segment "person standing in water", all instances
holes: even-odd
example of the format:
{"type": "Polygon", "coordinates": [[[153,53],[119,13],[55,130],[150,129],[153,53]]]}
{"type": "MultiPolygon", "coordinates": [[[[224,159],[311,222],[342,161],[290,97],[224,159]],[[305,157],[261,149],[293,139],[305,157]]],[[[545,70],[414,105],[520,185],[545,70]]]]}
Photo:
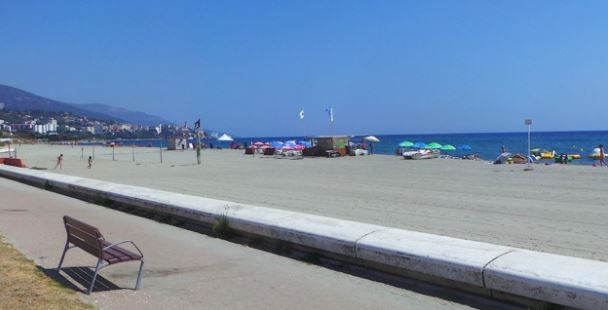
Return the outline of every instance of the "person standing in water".
{"type": "Polygon", "coordinates": [[[92,168],[92,163],[93,161],[92,156],[89,156],[88,159],[88,164],[87,168],[90,169],[92,168]]]}
{"type": "Polygon", "coordinates": [[[605,159],[605,149],[602,143],[598,146],[599,150],[599,156],[600,166],[607,166],[605,159]]]}
{"type": "Polygon", "coordinates": [[[61,168],[62,170],[63,162],[63,154],[59,154],[61,155],[57,157],[57,162],[55,167],[53,168],[56,169],[57,169],[58,166],[60,170],[61,168]]]}

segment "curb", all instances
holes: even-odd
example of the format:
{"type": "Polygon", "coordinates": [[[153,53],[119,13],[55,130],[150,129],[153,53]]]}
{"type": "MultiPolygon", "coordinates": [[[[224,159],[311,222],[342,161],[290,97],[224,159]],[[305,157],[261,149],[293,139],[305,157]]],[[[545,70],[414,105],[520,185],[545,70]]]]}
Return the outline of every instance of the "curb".
{"type": "Polygon", "coordinates": [[[368,266],[383,266],[406,273],[410,272],[488,292],[492,295],[510,295],[582,309],[608,309],[608,263],[597,261],[533,251],[412,231],[289,211],[249,205],[97,180],[0,165],[0,176],[35,185],[60,189],[76,196],[101,197],[138,208],[175,215],[213,225],[220,216],[227,216],[231,228],[250,234],[288,242],[359,261],[368,266]]]}

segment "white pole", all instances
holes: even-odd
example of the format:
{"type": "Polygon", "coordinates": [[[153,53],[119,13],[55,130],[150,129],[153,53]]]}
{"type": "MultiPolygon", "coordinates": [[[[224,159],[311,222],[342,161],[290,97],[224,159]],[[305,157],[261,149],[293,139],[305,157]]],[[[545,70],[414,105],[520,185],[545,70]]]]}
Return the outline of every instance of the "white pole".
{"type": "Polygon", "coordinates": [[[530,157],[531,159],[530,154],[530,129],[531,125],[528,125],[528,168],[530,168],[530,157]]]}
{"type": "Polygon", "coordinates": [[[532,120],[530,119],[526,119],[525,121],[525,125],[527,125],[528,129],[528,151],[527,168],[523,170],[529,171],[534,169],[531,168],[531,130],[532,120]]]}

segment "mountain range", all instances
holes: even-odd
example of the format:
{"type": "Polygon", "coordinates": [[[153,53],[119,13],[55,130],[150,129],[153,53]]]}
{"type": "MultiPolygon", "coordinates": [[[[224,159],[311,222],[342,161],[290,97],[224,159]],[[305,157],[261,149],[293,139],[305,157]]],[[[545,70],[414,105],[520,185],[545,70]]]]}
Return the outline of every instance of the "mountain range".
{"type": "Polygon", "coordinates": [[[132,111],[127,109],[98,103],[90,104],[79,104],[67,103],[43,97],[17,88],[0,84],[0,109],[23,111],[38,111],[61,112],[68,112],[77,115],[93,119],[131,123],[132,124],[146,125],[171,124],[168,121],[158,116],[136,111],[132,111]]]}

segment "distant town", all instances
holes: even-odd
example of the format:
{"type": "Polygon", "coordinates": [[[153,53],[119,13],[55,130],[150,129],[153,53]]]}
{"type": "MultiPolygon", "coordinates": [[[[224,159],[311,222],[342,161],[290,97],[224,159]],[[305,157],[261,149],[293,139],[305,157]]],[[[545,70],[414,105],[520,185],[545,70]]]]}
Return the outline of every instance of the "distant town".
{"type": "Polygon", "coordinates": [[[9,137],[27,139],[39,139],[53,141],[90,139],[143,139],[173,136],[183,134],[184,127],[167,124],[160,124],[156,126],[148,126],[112,121],[92,119],[84,116],[80,116],[65,112],[33,111],[18,111],[1,109],[0,114],[0,137],[9,137]]]}

